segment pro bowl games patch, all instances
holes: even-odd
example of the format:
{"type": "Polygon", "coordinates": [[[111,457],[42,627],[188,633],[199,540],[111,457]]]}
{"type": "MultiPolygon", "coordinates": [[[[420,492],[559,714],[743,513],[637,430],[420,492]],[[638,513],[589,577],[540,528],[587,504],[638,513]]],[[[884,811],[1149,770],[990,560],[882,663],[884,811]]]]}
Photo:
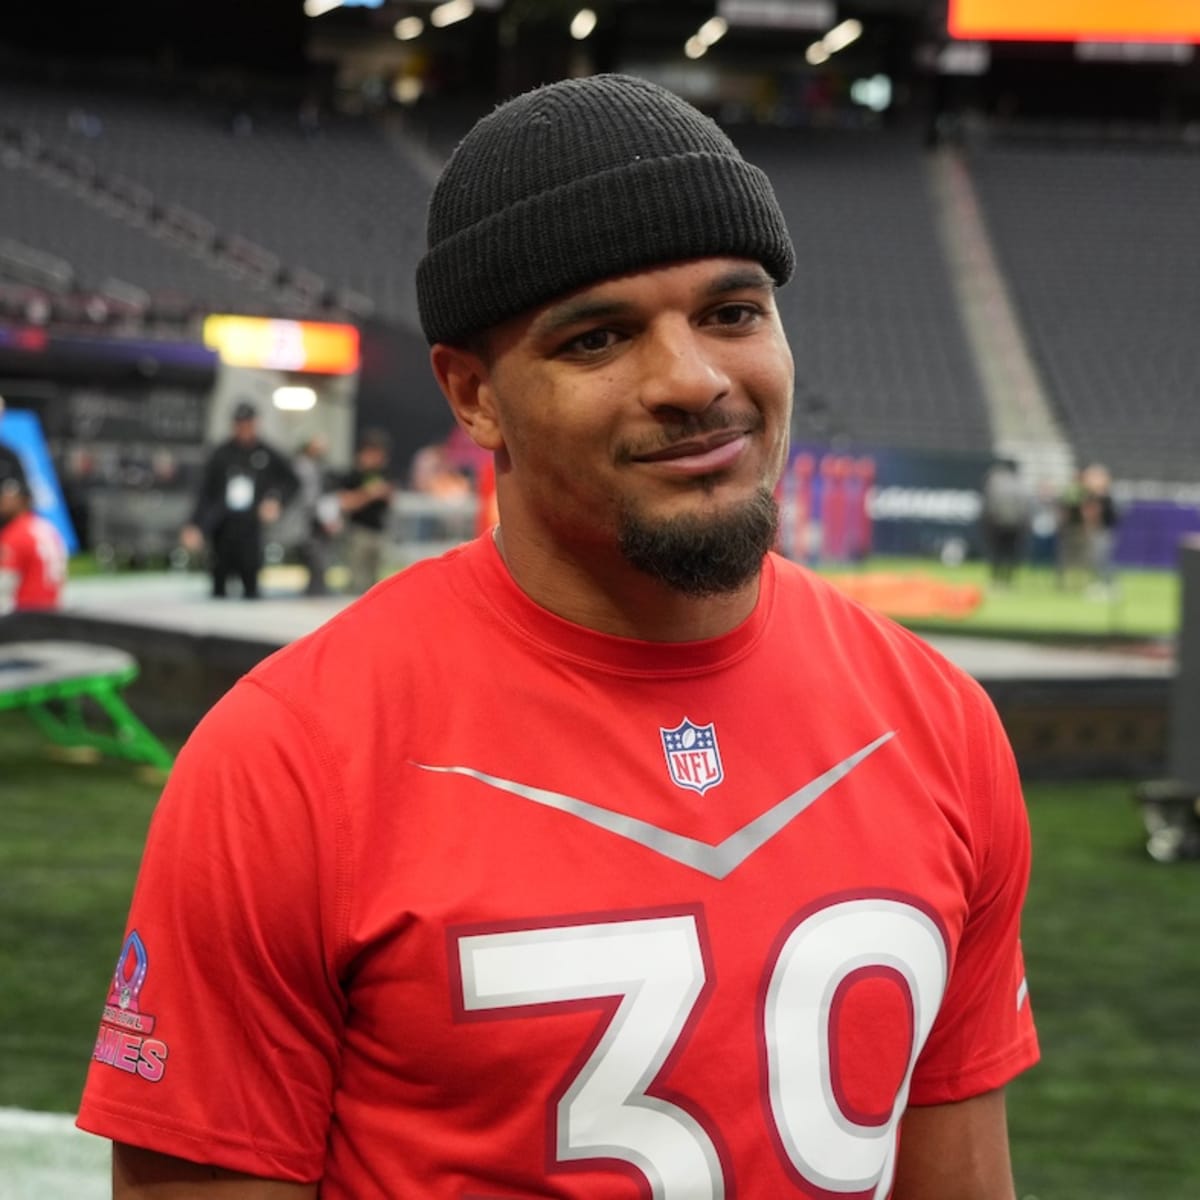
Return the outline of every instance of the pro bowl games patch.
{"type": "Polygon", "coordinates": [[[155,1028],[155,1017],[141,1010],[139,999],[149,971],[149,960],[144,943],[135,929],[129,933],[118,958],[93,1054],[95,1060],[151,1082],[162,1080],[169,1048],[164,1042],[149,1036],[155,1028]]]}

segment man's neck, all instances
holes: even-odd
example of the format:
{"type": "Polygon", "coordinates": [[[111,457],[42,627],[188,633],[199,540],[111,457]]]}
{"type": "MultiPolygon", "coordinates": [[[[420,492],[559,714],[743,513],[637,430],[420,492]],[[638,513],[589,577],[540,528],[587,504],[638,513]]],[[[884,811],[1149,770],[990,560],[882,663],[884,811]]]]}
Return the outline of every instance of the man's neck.
{"type": "Polygon", "coordinates": [[[730,632],[750,616],[758,600],[761,572],[736,591],[703,597],[690,596],[680,592],[632,566],[615,548],[603,554],[591,549],[585,562],[552,549],[510,537],[507,541],[500,525],[492,531],[496,547],[515,582],[535,603],[565,620],[602,633],[648,641],[675,642],[702,640],[730,632]]]}

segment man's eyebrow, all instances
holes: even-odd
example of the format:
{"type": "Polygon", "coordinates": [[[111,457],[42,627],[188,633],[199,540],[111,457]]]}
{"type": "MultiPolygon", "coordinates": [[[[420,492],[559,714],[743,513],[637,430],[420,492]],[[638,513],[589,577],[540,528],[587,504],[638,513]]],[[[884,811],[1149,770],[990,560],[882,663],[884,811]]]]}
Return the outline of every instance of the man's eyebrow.
{"type": "Polygon", "coordinates": [[[625,315],[633,308],[628,302],[599,298],[591,299],[583,297],[575,300],[568,300],[550,307],[535,320],[531,332],[536,337],[548,337],[576,323],[625,315]]]}
{"type": "MultiPolygon", "coordinates": [[[[531,332],[535,338],[549,337],[564,329],[579,323],[628,315],[636,307],[631,303],[616,299],[583,296],[551,305],[534,321],[531,332]]],[[[774,291],[775,282],[765,270],[756,265],[736,266],[720,274],[705,287],[704,294],[713,297],[744,290],[774,291]]]]}
{"type": "Polygon", "coordinates": [[[774,279],[761,267],[748,265],[737,267],[723,273],[710,282],[706,293],[715,296],[742,290],[762,290],[773,291],[775,287],[774,279]]]}

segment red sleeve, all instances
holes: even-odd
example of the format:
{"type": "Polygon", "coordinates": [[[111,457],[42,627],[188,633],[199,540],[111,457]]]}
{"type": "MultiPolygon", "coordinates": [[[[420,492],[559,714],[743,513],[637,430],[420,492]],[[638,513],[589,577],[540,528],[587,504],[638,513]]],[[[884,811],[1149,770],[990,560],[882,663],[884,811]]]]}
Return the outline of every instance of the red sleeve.
{"type": "Polygon", "coordinates": [[[152,820],[120,958],[109,994],[77,1122],[85,1130],[156,1151],[270,1178],[307,1182],[321,1175],[345,1007],[337,979],[338,947],[343,943],[347,893],[341,798],[317,736],[288,707],[253,681],[242,681],[213,709],[184,748],[152,820]]]}
{"type": "Polygon", "coordinates": [[[969,715],[968,742],[972,750],[972,817],[977,839],[977,877],[963,934],[955,955],[942,1007],[918,1062],[910,1092],[910,1103],[926,1105],[958,1101],[998,1088],[1037,1061],[1039,1054],[1019,938],[1021,913],[1029,878],[1031,850],[1028,820],[1017,769],[1008,740],[991,705],[977,684],[969,684],[966,699],[969,715]]]}

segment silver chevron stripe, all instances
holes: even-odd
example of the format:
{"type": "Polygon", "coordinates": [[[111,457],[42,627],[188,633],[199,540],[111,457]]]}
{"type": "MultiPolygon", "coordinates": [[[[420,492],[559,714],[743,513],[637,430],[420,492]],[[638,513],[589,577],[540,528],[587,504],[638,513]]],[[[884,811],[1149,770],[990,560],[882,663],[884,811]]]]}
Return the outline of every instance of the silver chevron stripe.
{"type": "Polygon", "coordinates": [[[894,731],[888,731],[781,801],[716,846],[666,830],[633,817],[613,812],[577,798],[495,777],[469,767],[413,764],[426,771],[459,775],[474,779],[490,787],[575,816],[593,825],[639,844],[649,850],[718,879],[726,877],[860,763],[894,736],[894,731]]]}

